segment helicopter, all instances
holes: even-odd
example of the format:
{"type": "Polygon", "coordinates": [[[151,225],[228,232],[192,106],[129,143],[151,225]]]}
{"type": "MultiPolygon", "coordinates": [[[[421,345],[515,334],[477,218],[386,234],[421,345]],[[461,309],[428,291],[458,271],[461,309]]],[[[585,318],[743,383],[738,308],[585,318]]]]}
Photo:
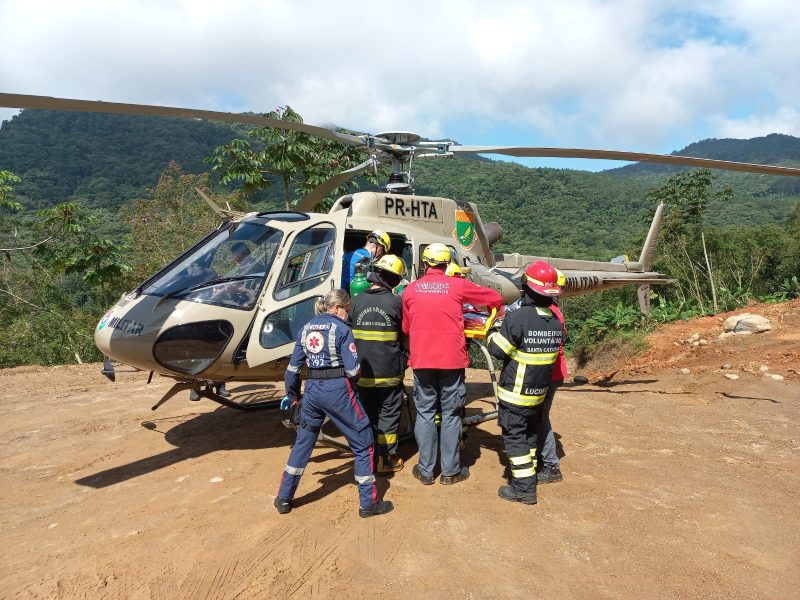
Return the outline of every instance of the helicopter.
{"type": "Polygon", "coordinates": [[[426,141],[415,133],[399,131],[356,135],[318,126],[247,114],[0,93],[0,107],[192,118],[245,123],[307,133],[363,149],[369,156],[363,163],[325,180],[290,211],[242,213],[219,207],[202,189],[196,191],[223,220],[220,226],[112,305],[95,328],[95,344],[107,358],[101,371],[113,381],[116,372],[111,360],[145,371],[177,381],[152,410],[183,390],[241,411],[276,407],[279,401],[237,402],[215,393],[214,385],[224,381],[281,381],[299,331],[314,315],[314,301],[341,284],[343,255],[363,245],[370,232],[377,229],[387,232],[391,242],[389,252],[402,258],[411,281],[423,273],[422,250],[437,241],[449,246],[454,260],[471,281],[498,291],[508,305],[520,297],[520,276],[531,261],[543,259],[566,274],[565,297],[633,284],[639,286],[640,307],[646,311],[649,285],[671,282],[663,275],[650,270],[663,208],[658,206],[639,258],[633,262],[625,256],[604,262],[494,252],[492,246],[502,239],[501,224],[482,221],[475,203],[413,194],[411,167],[415,159],[445,158],[461,154],[496,154],[520,157],[566,157],[640,161],[800,177],[800,169],[689,157],[603,150],[491,146],[463,146],[451,141],[426,141]],[[327,213],[312,212],[331,191],[365,170],[384,163],[392,165],[389,181],[381,190],[352,193],[338,198],[327,213]]]}

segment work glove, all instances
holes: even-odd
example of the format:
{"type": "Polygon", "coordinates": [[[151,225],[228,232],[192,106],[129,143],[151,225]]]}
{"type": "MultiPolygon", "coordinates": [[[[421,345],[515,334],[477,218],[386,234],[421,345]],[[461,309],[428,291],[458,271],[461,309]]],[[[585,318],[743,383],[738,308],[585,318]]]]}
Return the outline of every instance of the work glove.
{"type": "Polygon", "coordinates": [[[292,402],[286,394],[280,402],[280,406],[279,404],[281,410],[288,410],[292,402]]]}

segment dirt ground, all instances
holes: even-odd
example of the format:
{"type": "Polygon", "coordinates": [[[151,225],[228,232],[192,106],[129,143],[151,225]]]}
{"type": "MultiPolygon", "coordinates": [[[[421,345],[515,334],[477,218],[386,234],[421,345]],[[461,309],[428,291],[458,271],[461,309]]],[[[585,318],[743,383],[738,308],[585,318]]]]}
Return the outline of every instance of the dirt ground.
{"type": "MultiPolygon", "coordinates": [[[[718,340],[718,318],[671,325],[653,336],[652,349],[601,385],[567,386],[558,393],[552,416],[563,453],[564,482],[539,487],[539,505],[530,507],[498,500],[505,460],[496,422],[485,423],[469,434],[464,457],[473,474],[463,485],[422,487],[412,476],[414,443],[401,447],[410,467],[380,485],[397,507],[390,515],[359,520],[351,460],[326,447],[317,447],[300,486],[296,509],[279,516],[271,505],[293,436],[280,423],[280,412],[242,413],[179,395],[153,413],[149,410],[170,385],[158,377],[148,386],[144,374],[120,374],[115,384],[100,376],[98,365],[0,370],[0,407],[3,450],[0,459],[0,598],[356,598],[528,598],[540,595],[575,598],[798,598],[800,587],[800,367],[800,301],[775,307],[764,307],[776,328],[769,333],[718,340]],[[696,331],[709,338],[709,344],[693,351],[672,343],[696,331]],[[765,378],[760,365],[786,379],[765,378]],[[740,374],[739,380],[728,380],[723,373],[740,374]]],[[[486,371],[468,372],[469,411],[488,408],[489,389],[486,371]]],[[[249,384],[231,384],[237,400],[283,392],[249,384]]]]}

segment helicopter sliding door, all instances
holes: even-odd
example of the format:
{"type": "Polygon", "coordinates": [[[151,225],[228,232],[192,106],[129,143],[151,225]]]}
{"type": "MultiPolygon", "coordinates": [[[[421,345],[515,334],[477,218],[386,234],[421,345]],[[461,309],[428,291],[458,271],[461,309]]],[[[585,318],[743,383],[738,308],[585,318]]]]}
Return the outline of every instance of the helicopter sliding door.
{"type": "Polygon", "coordinates": [[[327,215],[310,215],[310,220],[303,223],[303,228],[295,231],[287,242],[287,250],[276,260],[270,282],[260,300],[246,352],[247,366],[252,367],[290,356],[298,332],[314,315],[314,303],[330,290],[341,286],[341,267],[347,211],[343,210],[327,215]]]}

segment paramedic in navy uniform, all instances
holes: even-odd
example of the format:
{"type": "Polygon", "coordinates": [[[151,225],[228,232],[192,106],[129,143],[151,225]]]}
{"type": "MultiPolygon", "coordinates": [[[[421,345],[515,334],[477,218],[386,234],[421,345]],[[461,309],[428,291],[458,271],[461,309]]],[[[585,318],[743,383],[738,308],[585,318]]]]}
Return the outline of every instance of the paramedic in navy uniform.
{"type": "Polygon", "coordinates": [[[291,502],[314,447],[325,416],[329,418],[345,437],[355,457],[355,479],[358,485],[360,502],[359,515],[364,518],[386,513],[394,508],[390,501],[378,500],[374,474],[373,435],[369,419],[358,398],[351,380],[358,377],[360,366],[354,336],[347,322],[348,312],[351,308],[350,297],[343,289],[329,291],[324,298],[317,300],[315,307],[316,316],[300,330],[285,376],[285,387],[288,398],[293,403],[299,401],[301,384],[300,373],[303,364],[307,364],[307,377],[296,441],[292,449],[281,480],[279,491],[274,503],[279,513],[284,514],[291,510],[291,502]]]}

